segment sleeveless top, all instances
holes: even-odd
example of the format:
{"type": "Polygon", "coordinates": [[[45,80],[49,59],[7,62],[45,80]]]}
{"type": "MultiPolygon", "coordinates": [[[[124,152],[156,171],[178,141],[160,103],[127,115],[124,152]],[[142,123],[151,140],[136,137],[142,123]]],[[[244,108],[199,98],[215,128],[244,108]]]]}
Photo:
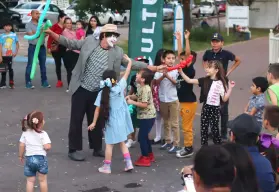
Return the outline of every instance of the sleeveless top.
{"type": "MultiPolygon", "coordinates": [[[[274,85],[276,84],[272,85],[268,88],[268,89],[272,90],[275,94],[277,98],[277,104],[279,107],[279,85],[274,85]]],[[[266,94],[268,102],[271,104],[271,99],[269,93],[268,95],[268,91],[267,90],[266,94]]]]}

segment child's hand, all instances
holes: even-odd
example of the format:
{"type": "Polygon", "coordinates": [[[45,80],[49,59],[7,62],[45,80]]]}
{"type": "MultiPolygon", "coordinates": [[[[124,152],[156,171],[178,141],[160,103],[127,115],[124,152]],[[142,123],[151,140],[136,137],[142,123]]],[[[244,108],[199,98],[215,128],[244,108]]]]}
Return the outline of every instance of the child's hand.
{"type": "Polygon", "coordinates": [[[130,104],[128,105],[133,104],[133,100],[129,99],[131,98],[129,96],[126,100],[127,104],[130,104]]]}
{"type": "Polygon", "coordinates": [[[181,73],[183,72],[181,67],[180,69],[179,67],[178,72],[181,73]]]}
{"type": "Polygon", "coordinates": [[[96,123],[93,122],[93,123],[88,126],[88,130],[91,131],[94,129],[95,129],[96,123]]]}
{"type": "Polygon", "coordinates": [[[178,41],[179,40],[181,39],[181,33],[178,31],[177,30],[174,34],[174,35],[178,41]]]}
{"type": "Polygon", "coordinates": [[[233,81],[229,81],[229,86],[228,84],[229,88],[230,89],[231,89],[235,86],[235,82],[233,81]]]}
{"type": "Polygon", "coordinates": [[[184,35],[185,39],[189,39],[190,33],[188,30],[185,30],[184,35]]]}
{"type": "Polygon", "coordinates": [[[23,164],[24,164],[24,158],[23,157],[19,157],[19,161],[23,164]]]}
{"type": "Polygon", "coordinates": [[[131,59],[127,56],[129,55],[124,54],[123,57],[124,59],[128,61],[129,65],[131,63],[131,59]]]}

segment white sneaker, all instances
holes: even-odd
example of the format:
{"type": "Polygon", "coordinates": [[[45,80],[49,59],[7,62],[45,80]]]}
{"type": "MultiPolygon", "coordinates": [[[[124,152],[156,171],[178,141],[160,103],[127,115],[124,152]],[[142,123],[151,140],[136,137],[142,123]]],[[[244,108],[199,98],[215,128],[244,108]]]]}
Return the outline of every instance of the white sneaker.
{"type": "Polygon", "coordinates": [[[126,141],[126,146],[129,148],[133,147],[137,142],[132,140],[133,139],[128,139],[127,143],[126,141]]]}

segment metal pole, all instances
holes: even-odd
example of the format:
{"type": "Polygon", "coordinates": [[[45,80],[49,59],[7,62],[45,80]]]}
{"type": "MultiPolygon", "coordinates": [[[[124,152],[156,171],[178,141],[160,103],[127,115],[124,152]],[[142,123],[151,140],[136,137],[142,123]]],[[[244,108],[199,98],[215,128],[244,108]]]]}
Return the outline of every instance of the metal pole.
{"type": "Polygon", "coordinates": [[[217,8],[216,1],[217,0],[214,0],[215,11],[217,16],[218,26],[218,32],[220,33],[221,32],[220,23],[219,13],[217,8]]]}

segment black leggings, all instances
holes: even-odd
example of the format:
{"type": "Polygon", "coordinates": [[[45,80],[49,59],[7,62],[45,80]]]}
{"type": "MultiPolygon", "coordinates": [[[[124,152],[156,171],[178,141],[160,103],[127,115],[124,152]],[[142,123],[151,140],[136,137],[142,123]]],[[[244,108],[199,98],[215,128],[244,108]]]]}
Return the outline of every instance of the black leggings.
{"type": "Polygon", "coordinates": [[[209,127],[211,127],[211,131],[213,136],[213,140],[214,144],[220,144],[221,142],[221,140],[219,130],[220,109],[220,107],[219,106],[215,106],[204,104],[203,108],[202,106],[201,121],[201,145],[208,145],[208,131],[209,127]]]}
{"type": "Polygon", "coordinates": [[[67,73],[67,81],[69,86],[71,78],[72,72],[73,68],[74,69],[79,57],[79,53],[73,52],[75,51],[68,50],[64,55],[63,60],[67,73]]]}
{"type": "Polygon", "coordinates": [[[66,48],[62,46],[59,46],[58,50],[60,51],[58,51],[52,52],[52,55],[54,59],[56,67],[56,73],[58,81],[61,81],[61,72],[62,60],[66,50],[66,48]]]}
{"type": "MultiPolygon", "coordinates": [[[[7,66],[9,73],[9,80],[11,81],[15,80],[13,79],[14,77],[14,72],[12,67],[12,63],[13,57],[7,56],[3,56],[2,59],[3,57],[3,62],[6,66],[7,64],[7,66]]],[[[7,85],[6,84],[6,76],[7,72],[2,72],[1,82],[1,86],[7,85]]]]}

